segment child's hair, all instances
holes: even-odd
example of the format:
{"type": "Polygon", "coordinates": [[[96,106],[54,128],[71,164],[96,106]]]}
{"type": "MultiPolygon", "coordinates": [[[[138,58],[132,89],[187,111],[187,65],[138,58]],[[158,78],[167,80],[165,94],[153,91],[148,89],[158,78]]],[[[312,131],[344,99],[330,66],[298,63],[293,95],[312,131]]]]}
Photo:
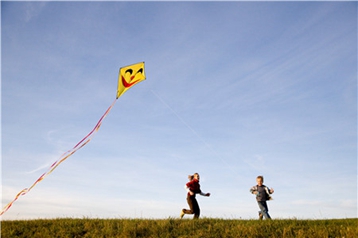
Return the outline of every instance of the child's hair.
{"type": "Polygon", "coordinates": [[[257,179],[261,179],[262,182],[264,182],[264,179],[262,175],[258,176],[257,175],[257,179]]]}
{"type": "Polygon", "coordinates": [[[197,173],[192,174],[194,175],[188,175],[188,177],[189,181],[193,180],[195,175],[200,175],[197,173]]]}

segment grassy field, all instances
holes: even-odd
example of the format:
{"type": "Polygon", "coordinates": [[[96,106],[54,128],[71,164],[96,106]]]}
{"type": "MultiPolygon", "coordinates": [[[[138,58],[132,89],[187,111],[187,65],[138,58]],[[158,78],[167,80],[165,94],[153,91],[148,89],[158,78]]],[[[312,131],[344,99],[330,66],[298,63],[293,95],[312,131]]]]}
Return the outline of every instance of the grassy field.
{"type": "Polygon", "coordinates": [[[358,219],[313,220],[265,220],[261,221],[257,220],[233,220],[204,218],[197,220],[181,219],[164,219],[160,220],[150,219],[60,219],[46,220],[40,219],[36,220],[6,221],[1,221],[1,238],[8,238],[23,237],[30,238],[34,237],[43,238],[52,238],[59,237],[63,238],[90,237],[96,238],[107,237],[166,237],[171,238],[178,237],[205,237],[205,238],[245,237],[266,238],[271,237],[320,238],[337,237],[351,238],[358,237],[358,219]]]}

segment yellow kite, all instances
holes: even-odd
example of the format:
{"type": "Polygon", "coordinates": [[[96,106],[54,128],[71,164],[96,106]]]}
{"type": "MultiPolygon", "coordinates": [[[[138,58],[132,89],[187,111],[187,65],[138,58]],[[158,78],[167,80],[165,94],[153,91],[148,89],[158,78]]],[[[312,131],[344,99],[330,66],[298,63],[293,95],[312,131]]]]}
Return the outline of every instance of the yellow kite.
{"type": "Polygon", "coordinates": [[[117,99],[126,91],[132,86],[144,80],[145,80],[144,63],[145,62],[140,62],[142,63],[139,63],[120,68],[118,79],[118,82],[117,99]]]}

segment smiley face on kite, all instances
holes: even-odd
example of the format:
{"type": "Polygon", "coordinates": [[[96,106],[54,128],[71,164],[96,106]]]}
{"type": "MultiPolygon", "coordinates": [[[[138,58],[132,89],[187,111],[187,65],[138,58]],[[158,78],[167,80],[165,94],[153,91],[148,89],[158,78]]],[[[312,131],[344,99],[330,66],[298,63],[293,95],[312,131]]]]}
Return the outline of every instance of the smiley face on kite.
{"type": "Polygon", "coordinates": [[[141,80],[143,73],[143,68],[140,68],[137,72],[133,74],[133,69],[128,69],[126,70],[124,75],[121,75],[121,77],[122,83],[125,88],[129,88],[130,87],[141,80]],[[128,81],[125,79],[128,78],[128,81]],[[136,75],[140,74],[139,75],[139,76],[136,75]]]}
{"type": "Polygon", "coordinates": [[[144,66],[144,62],[140,62],[142,63],[139,63],[124,67],[120,68],[118,82],[117,99],[127,90],[132,86],[139,82],[143,80],[145,80],[144,66]]]}

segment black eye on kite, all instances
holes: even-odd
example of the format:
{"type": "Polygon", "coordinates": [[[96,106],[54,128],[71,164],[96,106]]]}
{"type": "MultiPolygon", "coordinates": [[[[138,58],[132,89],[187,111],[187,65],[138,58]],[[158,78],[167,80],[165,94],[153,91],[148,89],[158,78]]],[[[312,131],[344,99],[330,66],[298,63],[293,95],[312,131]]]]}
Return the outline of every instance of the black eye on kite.
{"type": "Polygon", "coordinates": [[[131,69],[129,69],[124,72],[127,73],[129,72],[131,75],[133,72],[133,70],[131,69]]]}
{"type": "Polygon", "coordinates": [[[142,68],[138,70],[137,73],[142,73],[143,75],[143,68],[142,68]]]}

